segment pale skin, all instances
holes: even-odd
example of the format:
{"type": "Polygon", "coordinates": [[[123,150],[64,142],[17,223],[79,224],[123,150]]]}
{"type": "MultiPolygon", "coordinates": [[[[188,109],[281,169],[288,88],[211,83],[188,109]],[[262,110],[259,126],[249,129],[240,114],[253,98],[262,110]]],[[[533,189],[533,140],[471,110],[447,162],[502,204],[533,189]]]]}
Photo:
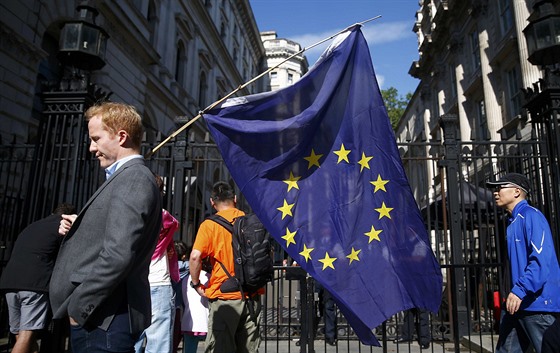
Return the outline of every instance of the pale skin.
{"type": "Polygon", "coordinates": [[[39,351],[37,340],[37,336],[35,331],[27,330],[21,330],[16,336],[16,342],[11,352],[14,353],[35,353],[39,351]]]}
{"type": "MultiPolygon", "coordinates": [[[[520,202],[526,198],[526,193],[522,189],[518,187],[514,184],[507,184],[509,185],[504,185],[500,188],[494,191],[494,196],[496,205],[504,209],[511,215],[516,205],[520,202]]],[[[516,313],[519,309],[522,301],[523,300],[513,293],[510,292],[506,299],[506,309],[508,313],[512,315],[516,313]]]]}
{"type": "MultiPolygon", "coordinates": [[[[105,169],[120,159],[140,153],[139,147],[134,146],[127,131],[121,129],[114,133],[108,130],[103,123],[100,115],[95,115],[88,121],[88,132],[91,140],[89,150],[99,160],[100,166],[105,169]]],[[[62,219],[59,226],[59,234],[65,237],[77,217],[76,213],[72,215],[62,215],[62,219]]],[[[71,325],[79,325],[72,317],[68,317],[71,325]]]]}
{"type": "MultiPolygon", "coordinates": [[[[191,280],[195,284],[200,282],[200,274],[202,266],[202,255],[200,251],[196,249],[193,249],[190,254],[189,265],[191,280]]],[[[236,196],[234,196],[234,201],[229,200],[216,202],[210,197],[211,206],[218,212],[228,209],[235,208],[236,204],[236,196]]],[[[202,285],[195,288],[198,294],[202,297],[206,297],[205,291],[205,287],[202,285]]]]}

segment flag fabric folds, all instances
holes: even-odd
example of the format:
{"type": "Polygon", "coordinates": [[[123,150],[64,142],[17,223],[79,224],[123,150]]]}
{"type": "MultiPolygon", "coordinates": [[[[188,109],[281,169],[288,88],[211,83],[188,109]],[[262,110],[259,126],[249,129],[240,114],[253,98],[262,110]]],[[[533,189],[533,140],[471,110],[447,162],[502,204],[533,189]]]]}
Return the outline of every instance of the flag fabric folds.
{"type": "Polygon", "coordinates": [[[437,311],[441,301],[442,283],[441,271],[431,249],[426,229],[414,199],[400,159],[391,125],[377,84],[368,47],[358,25],[336,38],[309,72],[293,85],[278,91],[230,99],[203,116],[233,178],[251,207],[275,239],[299,265],[331,292],[338,306],[364,344],[379,345],[372,330],[388,318],[402,310],[416,307],[437,311]]]}

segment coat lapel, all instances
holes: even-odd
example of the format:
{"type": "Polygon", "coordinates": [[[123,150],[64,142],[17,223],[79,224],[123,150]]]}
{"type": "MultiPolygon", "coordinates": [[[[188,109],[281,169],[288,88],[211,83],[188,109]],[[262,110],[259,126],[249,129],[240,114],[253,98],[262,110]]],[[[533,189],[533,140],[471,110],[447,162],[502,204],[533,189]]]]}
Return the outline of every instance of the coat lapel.
{"type": "MultiPolygon", "coordinates": [[[[128,161],[120,167],[115,172],[112,176],[103,183],[89,199],[79,212],[76,219],[74,223],[79,222],[83,215],[90,205],[108,185],[112,182],[126,169],[131,166],[139,163],[144,164],[144,160],[141,158],[135,158],[128,161]]],[[[63,242],[69,239],[73,234],[72,230],[77,228],[72,227],[67,235],[64,237],[63,242]]]]}

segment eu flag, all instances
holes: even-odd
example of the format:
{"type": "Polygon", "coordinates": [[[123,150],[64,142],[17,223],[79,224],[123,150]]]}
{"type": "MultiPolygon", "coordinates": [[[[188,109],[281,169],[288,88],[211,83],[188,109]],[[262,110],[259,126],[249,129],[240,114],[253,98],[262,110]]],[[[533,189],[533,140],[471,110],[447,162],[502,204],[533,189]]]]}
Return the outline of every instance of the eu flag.
{"type": "Polygon", "coordinates": [[[333,295],[337,304],[364,344],[379,345],[372,330],[398,311],[416,307],[437,311],[441,300],[442,280],[441,271],[430,247],[426,229],[414,199],[400,159],[391,125],[377,84],[368,47],[359,27],[355,26],[336,38],[310,71],[294,85],[278,91],[231,99],[203,116],[234,180],[254,211],[272,235],[301,266],[333,295]]]}

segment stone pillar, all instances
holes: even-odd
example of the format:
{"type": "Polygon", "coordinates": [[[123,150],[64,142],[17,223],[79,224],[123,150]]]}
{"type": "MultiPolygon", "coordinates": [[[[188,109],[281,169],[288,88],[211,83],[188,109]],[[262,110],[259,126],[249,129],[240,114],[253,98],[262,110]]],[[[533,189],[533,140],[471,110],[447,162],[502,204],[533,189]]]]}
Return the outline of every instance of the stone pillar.
{"type": "Polygon", "coordinates": [[[455,82],[457,95],[457,103],[459,123],[459,127],[461,136],[460,137],[461,141],[469,141],[470,139],[472,127],[470,125],[467,114],[464,107],[466,99],[462,85],[460,83],[464,78],[464,69],[462,64],[458,64],[455,69],[456,79],[457,82],[455,82]]]}
{"type": "Polygon", "coordinates": [[[498,103],[498,97],[495,91],[490,78],[492,71],[487,54],[489,46],[488,31],[484,29],[479,32],[479,46],[481,65],[480,67],[483,85],[484,98],[487,120],[488,128],[491,140],[501,140],[497,130],[503,126],[503,122],[501,109],[498,103]]]}
{"type": "Polygon", "coordinates": [[[543,76],[537,66],[532,65],[528,60],[528,51],[526,39],[523,30],[529,23],[527,20],[530,14],[527,7],[527,0],[513,0],[513,6],[515,25],[515,29],[517,37],[518,50],[523,83],[521,87],[530,87],[532,83],[537,81],[543,76]]]}

